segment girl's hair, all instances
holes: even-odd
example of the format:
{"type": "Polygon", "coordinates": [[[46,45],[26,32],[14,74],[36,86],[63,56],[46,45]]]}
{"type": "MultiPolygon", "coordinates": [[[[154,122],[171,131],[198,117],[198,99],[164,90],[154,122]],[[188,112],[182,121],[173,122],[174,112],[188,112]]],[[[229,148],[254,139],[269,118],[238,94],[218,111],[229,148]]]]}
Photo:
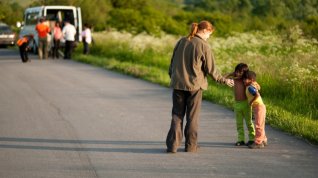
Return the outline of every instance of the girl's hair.
{"type": "Polygon", "coordinates": [[[244,73],[248,71],[249,71],[248,65],[244,63],[239,63],[235,68],[235,72],[244,72],[244,73]]]}
{"type": "Polygon", "coordinates": [[[243,78],[245,79],[248,79],[256,81],[256,73],[252,71],[248,71],[246,72],[245,73],[243,78]]]}
{"type": "Polygon", "coordinates": [[[188,40],[191,40],[197,32],[201,30],[206,29],[210,31],[214,31],[214,28],[210,22],[206,21],[202,21],[198,24],[199,23],[192,23],[191,26],[190,32],[188,36],[187,35],[188,40]]]}

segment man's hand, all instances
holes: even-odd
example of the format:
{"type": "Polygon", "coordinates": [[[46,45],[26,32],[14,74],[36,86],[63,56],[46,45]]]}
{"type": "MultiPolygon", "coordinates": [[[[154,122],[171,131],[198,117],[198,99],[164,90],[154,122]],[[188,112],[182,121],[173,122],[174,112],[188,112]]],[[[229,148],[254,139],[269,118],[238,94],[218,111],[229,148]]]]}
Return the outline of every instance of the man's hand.
{"type": "Polygon", "coordinates": [[[230,87],[233,87],[234,85],[234,80],[232,79],[226,79],[225,82],[226,85],[230,87]]]}

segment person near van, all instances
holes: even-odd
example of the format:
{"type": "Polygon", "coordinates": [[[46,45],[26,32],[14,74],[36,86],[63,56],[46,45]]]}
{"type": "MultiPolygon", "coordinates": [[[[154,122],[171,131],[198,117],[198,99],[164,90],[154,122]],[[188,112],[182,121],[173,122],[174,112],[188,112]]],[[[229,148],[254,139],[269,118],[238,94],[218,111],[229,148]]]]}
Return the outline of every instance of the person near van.
{"type": "Polygon", "coordinates": [[[88,24],[84,24],[84,30],[83,30],[81,35],[82,37],[84,47],[83,50],[83,54],[88,54],[89,52],[89,45],[91,44],[92,40],[91,32],[90,27],[88,24]]]}
{"type": "Polygon", "coordinates": [[[32,40],[33,42],[33,36],[32,34],[30,35],[25,35],[17,41],[17,45],[19,46],[19,50],[22,62],[24,63],[29,62],[28,52],[29,48],[29,44],[32,40]]]}
{"type": "Polygon", "coordinates": [[[71,59],[72,52],[74,45],[75,37],[76,33],[76,29],[75,29],[74,25],[71,24],[69,20],[65,20],[65,26],[63,28],[62,33],[65,40],[65,44],[64,59],[71,59]]]}
{"type": "Polygon", "coordinates": [[[177,43],[174,49],[169,70],[169,75],[171,79],[170,86],[173,90],[172,97],[173,104],[172,111],[172,118],[170,128],[166,138],[167,153],[176,153],[178,148],[182,144],[183,130],[184,127],[185,145],[185,152],[197,152],[198,146],[197,142],[198,138],[199,112],[200,113],[202,98],[202,91],[208,88],[207,76],[209,75],[214,80],[219,83],[225,84],[231,87],[235,84],[232,79],[227,79],[222,76],[216,68],[215,61],[211,48],[207,41],[207,40],[213,32],[214,28],[210,22],[206,21],[202,21],[199,23],[192,23],[190,34],[186,37],[181,38],[177,43]],[[186,114],[186,124],[183,128],[184,118],[186,114]]]}
{"type": "Polygon", "coordinates": [[[38,49],[39,57],[40,59],[48,59],[49,42],[48,41],[48,33],[50,33],[50,29],[48,25],[45,22],[45,18],[43,17],[41,18],[40,19],[40,23],[37,24],[35,28],[38,34],[38,49]],[[43,58],[43,54],[44,54],[44,58],[43,58]]]}
{"type": "Polygon", "coordinates": [[[59,53],[58,51],[60,47],[60,43],[62,36],[62,31],[60,26],[60,22],[56,22],[54,27],[53,38],[53,43],[54,41],[53,48],[53,59],[56,58],[58,59],[59,57],[59,53]]]}

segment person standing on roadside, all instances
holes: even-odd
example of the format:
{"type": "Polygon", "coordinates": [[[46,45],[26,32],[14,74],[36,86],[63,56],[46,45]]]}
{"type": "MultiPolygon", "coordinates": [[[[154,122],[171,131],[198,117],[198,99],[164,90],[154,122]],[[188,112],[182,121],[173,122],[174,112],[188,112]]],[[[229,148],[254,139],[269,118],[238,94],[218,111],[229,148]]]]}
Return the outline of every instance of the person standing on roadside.
{"type": "Polygon", "coordinates": [[[176,153],[178,148],[181,144],[183,136],[183,122],[185,114],[186,116],[186,124],[184,129],[185,141],[185,152],[197,152],[198,144],[197,142],[198,138],[198,131],[199,115],[201,107],[202,95],[202,91],[207,89],[208,85],[207,78],[208,74],[212,79],[219,83],[225,84],[231,87],[234,85],[233,80],[224,78],[215,67],[215,60],[212,51],[207,41],[211,34],[213,33],[214,29],[211,23],[207,21],[202,21],[199,23],[193,23],[191,27],[191,31],[189,35],[180,39],[177,43],[174,49],[169,70],[169,75],[171,79],[170,86],[173,90],[172,97],[173,101],[171,125],[166,139],[167,153],[176,153]]]}
{"type": "Polygon", "coordinates": [[[71,24],[69,20],[65,20],[65,25],[62,31],[63,36],[65,40],[65,46],[64,55],[64,59],[71,59],[71,57],[74,45],[75,37],[76,33],[76,29],[75,29],[74,25],[71,24]]]}
{"type": "Polygon", "coordinates": [[[29,48],[29,44],[32,40],[33,42],[33,36],[32,34],[30,35],[25,35],[17,41],[17,44],[19,47],[20,56],[23,63],[30,62],[28,55],[29,48]]]}
{"type": "Polygon", "coordinates": [[[83,50],[83,54],[88,54],[89,52],[89,45],[91,44],[92,40],[91,32],[90,27],[88,24],[84,24],[84,29],[81,35],[82,37],[84,47],[83,50]]]}
{"type": "Polygon", "coordinates": [[[48,25],[45,22],[45,18],[43,17],[41,18],[40,19],[40,23],[37,24],[35,28],[38,34],[38,51],[39,57],[41,60],[44,59],[48,59],[48,52],[49,48],[48,39],[48,33],[50,33],[50,29],[48,25]]]}
{"type": "Polygon", "coordinates": [[[62,31],[60,25],[60,23],[58,22],[56,22],[54,27],[53,38],[54,43],[53,46],[54,44],[53,51],[53,59],[56,58],[58,59],[59,57],[59,53],[58,51],[60,47],[60,41],[62,37],[62,31]]]}

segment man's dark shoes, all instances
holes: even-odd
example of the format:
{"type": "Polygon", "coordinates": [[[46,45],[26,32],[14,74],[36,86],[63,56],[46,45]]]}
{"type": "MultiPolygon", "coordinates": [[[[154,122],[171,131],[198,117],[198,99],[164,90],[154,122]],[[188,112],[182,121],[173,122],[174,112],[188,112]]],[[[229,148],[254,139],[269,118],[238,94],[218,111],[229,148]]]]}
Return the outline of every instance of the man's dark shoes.
{"type": "Polygon", "coordinates": [[[190,152],[194,153],[198,152],[198,151],[200,147],[198,144],[197,146],[190,148],[189,147],[185,148],[185,152],[190,152]]]}
{"type": "Polygon", "coordinates": [[[235,143],[235,146],[245,146],[245,142],[243,141],[239,141],[235,143]]]}
{"type": "Polygon", "coordinates": [[[166,152],[169,153],[176,153],[177,151],[178,150],[171,149],[167,149],[166,152]]]}

